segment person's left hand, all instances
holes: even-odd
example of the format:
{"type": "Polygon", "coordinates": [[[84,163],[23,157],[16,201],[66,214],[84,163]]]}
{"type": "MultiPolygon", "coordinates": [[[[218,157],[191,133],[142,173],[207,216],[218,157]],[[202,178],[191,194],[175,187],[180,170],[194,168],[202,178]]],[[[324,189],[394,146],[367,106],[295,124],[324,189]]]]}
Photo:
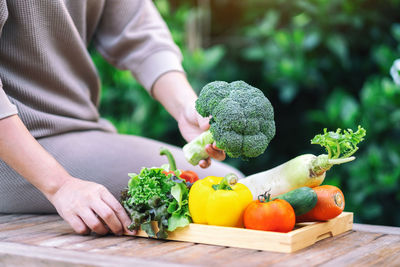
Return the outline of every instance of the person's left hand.
{"type": "MultiPolygon", "coordinates": [[[[209,129],[210,125],[209,124],[209,119],[201,117],[197,112],[195,108],[194,104],[192,105],[187,105],[183,112],[179,115],[178,120],[178,126],[182,135],[187,142],[189,142],[205,131],[209,129]]],[[[224,151],[216,147],[215,142],[214,144],[206,146],[206,150],[210,157],[206,159],[199,162],[199,166],[203,168],[209,167],[211,163],[211,157],[221,161],[225,159],[226,156],[224,151]]]]}

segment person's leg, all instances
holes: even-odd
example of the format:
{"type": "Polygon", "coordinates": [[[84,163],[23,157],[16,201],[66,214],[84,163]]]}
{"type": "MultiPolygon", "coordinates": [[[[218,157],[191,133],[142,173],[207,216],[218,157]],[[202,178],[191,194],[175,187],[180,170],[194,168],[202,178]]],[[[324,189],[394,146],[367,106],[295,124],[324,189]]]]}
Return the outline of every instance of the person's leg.
{"type": "MultiPolygon", "coordinates": [[[[120,191],[126,186],[129,179],[128,173],[139,173],[142,167],[157,167],[167,163],[167,157],[158,155],[160,147],[167,147],[173,154],[179,169],[196,171],[201,179],[208,175],[223,176],[231,171],[243,176],[239,171],[225,164],[214,161],[210,167],[206,169],[195,167],[187,163],[180,148],[145,138],[97,131],[87,131],[70,133],[62,135],[39,139],[40,144],[55,157],[66,169],[72,176],[79,178],[96,182],[105,185],[115,197],[119,198],[120,191]]],[[[4,162],[0,161],[0,212],[20,212],[55,212],[55,210],[45,197],[35,188],[11,169],[4,162]]]]}

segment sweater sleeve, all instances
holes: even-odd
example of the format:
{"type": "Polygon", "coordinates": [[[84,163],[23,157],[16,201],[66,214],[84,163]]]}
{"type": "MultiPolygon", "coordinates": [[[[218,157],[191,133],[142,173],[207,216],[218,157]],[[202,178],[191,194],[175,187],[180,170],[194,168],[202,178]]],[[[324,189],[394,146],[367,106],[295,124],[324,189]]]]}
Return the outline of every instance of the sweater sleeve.
{"type": "Polygon", "coordinates": [[[98,51],[113,65],[121,69],[130,70],[137,80],[149,91],[156,80],[163,74],[170,71],[184,71],[181,64],[182,56],[180,50],[173,41],[167,26],[156,9],[151,0],[118,0],[120,1],[107,0],[94,40],[95,45],[98,51]]]}
{"type": "MultiPolygon", "coordinates": [[[[0,119],[2,119],[9,116],[14,115],[18,113],[17,110],[16,106],[11,103],[8,98],[8,97],[3,89],[3,85],[0,76],[0,119]]],[[[5,0],[0,0],[0,37],[1,39],[2,30],[5,23],[8,17],[8,11],[5,0]]]]}

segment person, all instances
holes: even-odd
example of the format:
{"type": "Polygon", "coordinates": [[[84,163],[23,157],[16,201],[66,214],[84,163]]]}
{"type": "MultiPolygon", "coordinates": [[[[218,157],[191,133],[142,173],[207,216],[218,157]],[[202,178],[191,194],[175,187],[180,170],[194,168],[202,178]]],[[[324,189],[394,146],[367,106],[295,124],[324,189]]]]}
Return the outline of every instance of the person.
{"type": "MultiPolygon", "coordinates": [[[[130,223],[130,219],[117,199],[121,190],[127,185],[129,172],[139,172],[142,167],[160,166],[167,160],[159,155],[160,146],[167,146],[175,155],[179,168],[196,170],[200,177],[208,175],[223,175],[236,170],[220,162],[211,163],[209,158],[198,165],[209,169],[194,168],[185,161],[180,148],[142,137],[118,134],[112,124],[101,118],[98,112],[100,85],[99,78],[87,48],[90,43],[112,64],[118,68],[130,71],[151,95],[160,102],[176,120],[182,136],[188,141],[209,127],[208,121],[196,113],[194,104],[197,97],[186,78],[181,65],[181,53],[173,41],[166,25],[150,0],[90,0],[14,1],[0,0],[0,213],[40,213],[57,212],[78,233],[84,234],[93,231],[99,234],[113,233],[122,234],[130,223]]],[[[221,161],[225,158],[224,152],[209,144],[207,151],[211,157],[221,161]]]]}

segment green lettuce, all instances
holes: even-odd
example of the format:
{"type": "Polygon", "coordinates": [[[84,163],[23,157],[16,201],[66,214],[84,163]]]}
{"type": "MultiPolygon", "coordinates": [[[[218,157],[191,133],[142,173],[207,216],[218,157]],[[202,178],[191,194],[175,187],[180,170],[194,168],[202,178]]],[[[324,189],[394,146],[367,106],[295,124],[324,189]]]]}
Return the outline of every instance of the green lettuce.
{"type": "Polygon", "coordinates": [[[151,237],[164,238],[168,237],[167,231],[173,231],[177,228],[187,226],[191,221],[191,219],[188,207],[188,197],[189,191],[184,180],[177,177],[171,174],[167,175],[163,174],[164,168],[143,168],[139,174],[128,174],[131,178],[128,183],[128,187],[121,193],[121,202],[125,209],[132,219],[132,223],[128,228],[131,230],[137,230],[142,229],[151,237]],[[152,226],[152,221],[156,221],[158,228],[157,233],[152,226]]]}

